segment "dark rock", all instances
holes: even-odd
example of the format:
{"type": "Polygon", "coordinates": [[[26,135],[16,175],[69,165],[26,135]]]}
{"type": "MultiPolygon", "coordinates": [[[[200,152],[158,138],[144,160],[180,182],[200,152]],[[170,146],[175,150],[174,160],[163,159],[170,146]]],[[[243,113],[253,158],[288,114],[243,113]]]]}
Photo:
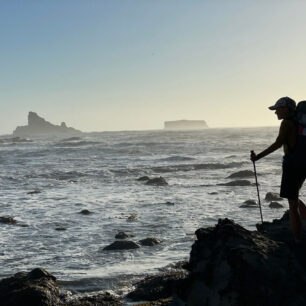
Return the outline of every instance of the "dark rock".
{"type": "Polygon", "coordinates": [[[147,176],[143,176],[137,179],[139,181],[147,181],[151,179],[147,176]]]}
{"type": "Polygon", "coordinates": [[[230,306],[253,306],[306,305],[306,262],[305,257],[306,245],[297,247],[292,245],[293,239],[289,224],[288,212],[279,220],[274,220],[272,224],[268,222],[258,225],[258,231],[249,231],[230,220],[226,219],[219,220],[215,227],[198,229],[196,232],[197,240],[192,247],[189,263],[190,276],[181,297],[187,305],[219,306],[223,305],[230,306]]]}
{"type": "Polygon", "coordinates": [[[265,200],[270,201],[277,201],[284,200],[278,195],[280,194],[269,192],[268,192],[265,197],[265,200]]]}
{"type": "Polygon", "coordinates": [[[115,238],[118,239],[125,239],[130,237],[134,237],[135,235],[131,233],[125,232],[120,232],[116,234],[115,238]]]}
{"type": "Polygon", "coordinates": [[[63,226],[58,226],[60,227],[56,227],[55,230],[59,231],[63,231],[67,230],[67,228],[63,226]]]}
{"type": "Polygon", "coordinates": [[[82,132],[71,127],[67,127],[65,123],[62,123],[60,126],[52,124],[48,122],[43,118],[39,116],[34,112],[29,112],[28,117],[28,125],[26,126],[21,126],[17,127],[13,133],[14,136],[18,136],[41,135],[46,135],[69,134],[79,134],[82,132]]]}
{"type": "Polygon", "coordinates": [[[113,306],[119,306],[123,305],[119,298],[116,297],[107,292],[107,293],[95,295],[96,296],[81,297],[83,298],[76,299],[64,304],[63,306],[113,306]]]}
{"type": "Polygon", "coordinates": [[[246,180],[235,180],[227,183],[221,184],[218,185],[225,186],[249,186],[253,184],[250,181],[246,180]]]}
{"type": "Polygon", "coordinates": [[[14,218],[10,217],[1,216],[0,219],[0,223],[9,224],[16,224],[17,222],[14,218]]]}
{"type": "Polygon", "coordinates": [[[92,212],[86,209],[85,209],[81,211],[80,210],[80,214],[87,215],[92,214],[92,212]]]}
{"type": "Polygon", "coordinates": [[[175,203],[168,201],[164,204],[171,206],[175,205],[175,203]]]}
{"type": "Polygon", "coordinates": [[[146,183],[148,185],[163,186],[168,185],[168,184],[164,178],[163,177],[159,177],[157,178],[153,178],[148,180],[146,183]]]}
{"type": "Polygon", "coordinates": [[[20,272],[11,277],[0,280],[0,296],[1,306],[19,306],[23,305],[40,306],[49,306],[60,305],[59,294],[59,290],[56,283],[56,278],[45,270],[38,268],[28,273],[24,272],[20,272]]]}
{"type": "Polygon", "coordinates": [[[41,191],[37,189],[29,192],[26,193],[32,195],[34,194],[38,194],[42,192],[41,191]]]}
{"type": "Polygon", "coordinates": [[[273,201],[269,204],[270,209],[271,208],[274,208],[279,209],[277,208],[282,208],[285,207],[281,204],[277,202],[273,201]]]}
{"type": "Polygon", "coordinates": [[[24,272],[20,272],[11,277],[0,280],[0,305],[3,306],[96,306],[100,305],[115,306],[119,306],[123,305],[119,299],[108,293],[100,294],[93,296],[89,296],[73,299],[67,302],[62,300],[62,295],[60,295],[58,286],[56,282],[56,278],[51,274],[45,270],[40,268],[37,268],[28,273],[24,272]]]}
{"type": "Polygon", "coordinates": [[[244,202],[240,207],[241,208],[254,208],[258,207],[258,205],[256,201],[252,200],[248,200],[244,202]]]}
{"type": "Polygon", "coordinates": [[[136,289],[129,293],[126,297],[134,301],[156,301],[154,300],[169,298],[177,289],[180,283],[186,279],[188,272],[184,271],[178,272],[172,272],[159,275],[151,276],[148,277],[135,284],[136,289]]]}
{"type": "Polygon", "coordinates": [[[250,170],[243,170],[241,171],[240,171],[233,173],[226,178],[247,178],[254,177],[254,172],[250,170]]]}
{"type": "Polygon", "coordinates": [[[102,250],[124,250],[135,249],[140,248],[140,245],[132,241],[124,240],[120,241],[116,241],[109,245],[103,248],[105,249],[102,250]]]}
{"type": "Polygon", "coordinates": [[[139,241],[140,244],[144,246],[153,246],[157,244],[159,244],[162,242],[159,239],[155,238],[145,238],[147,239],[143,239],[139,241]]]}
{"type": "Polygon", "coordinates": [[[137,219],[137,214],[133,214],[131,215],[126,219],[129,221],[133,221],[137,219]]]}

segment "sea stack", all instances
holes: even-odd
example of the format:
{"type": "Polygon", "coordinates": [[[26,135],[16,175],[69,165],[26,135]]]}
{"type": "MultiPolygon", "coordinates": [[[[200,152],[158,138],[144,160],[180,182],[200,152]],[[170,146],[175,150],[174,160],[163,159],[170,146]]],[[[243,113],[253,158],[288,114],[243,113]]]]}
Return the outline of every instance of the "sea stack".
{"type": "Polygon", "coordinates": [[[13,133],[14,136],[20,136],[24,137],[26,136],[51,135],[74,134],[78,134],[82,133],[82,132],[71,127],[67,127],[65,122],[62,122],[60,126],[52,124],[41,117],[36,114],[38,113],[33,112],[29,112],[28,117],[28,125],[26,126],[21,126],[17,127],[13,133]]]}
{"type": "Polygon", "coordinates": [[[165,121],[164,124],[164,129],[169,130],[188,130],[203,129],[208,128],[207,123],[203,120],[179,120],[175,121],[165,121]]]}

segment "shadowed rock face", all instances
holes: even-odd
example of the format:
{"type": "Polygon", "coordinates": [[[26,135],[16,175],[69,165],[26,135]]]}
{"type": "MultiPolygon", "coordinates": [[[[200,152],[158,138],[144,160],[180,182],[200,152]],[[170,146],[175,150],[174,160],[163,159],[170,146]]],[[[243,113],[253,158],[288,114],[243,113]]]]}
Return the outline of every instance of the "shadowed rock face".
{"type": "Polygon", "coordinates": [[[306,246],[297,247],[292,244],[293,238],[290,230],[288,214],[285,214],[283,218],[272,223],[266,222],[258,227],[259,231],[249,231],[230,220],[226,219],[219,220],[217,225],[212,228],[201,228],[196,231],[197,240],[192,247],[188,269],[190,270],[189,282],[184,298],[187,305],[216,306],[220,305],[235,306],[257,306],[306,305],[306,246]]]}
{"type": "Polygon", "coordinates": [[[14,136],[31,136],[49,134],[47,135],[75,134],[79,134],[82,132],[80,131],[66,126],[65,122],[62,122],[61,126],[57,125],[54,125],[47,121],[43,118],[39,116],[34,112],[29,112],[28,117],[28,124],[27,126],[23,126],[17,127],[13,133],[14,136]]]}
{"type": "Polygon", "coordinates": [[[40,268],[37,268],[28,273],[24,272],[20,272],[11,277],[0,280],[0,305],[3,306],[95,306],[99,305],[118,306],[122,306],[122,302],[117,298],[108,293],[101,294],[73,299],[67,302],[60,296],[58,286],[56,282],[56,278],[51,274],[45,270],[40,268]]]}
{"type": "Polygon", "coordinates": [[[51,306],[59,304],[59,291],[57,286],[55,277],[53,276],[43,269],[38,268],[28,273],[24,272],[20,272],[9,278],[3,279],[0,282],[0,300],[2,306],[24,305],[39,306],[51,306]]]}

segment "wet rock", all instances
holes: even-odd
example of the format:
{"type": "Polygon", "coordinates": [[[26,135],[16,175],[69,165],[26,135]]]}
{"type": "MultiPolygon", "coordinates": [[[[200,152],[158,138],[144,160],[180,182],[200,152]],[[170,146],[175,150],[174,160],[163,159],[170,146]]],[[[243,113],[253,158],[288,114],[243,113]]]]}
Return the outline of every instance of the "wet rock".
{"type": "Polygon", "coordinates": [[[129,221],[133,221],[137,219],[137,214],[133,214],[131,215],[126,219],[129,221]]]}
{"type": "Polygon", "coordinates": [[[124,239],[132,237],[136,236],[135,235],[131,233],[125,232],[120,232],[116,234],[115,238],[118,239],[124,239]]]}
{"type": "Polygon", "coordinates": [[[92,214],[92,212],[86,209],[85,209],[81,211],[80,210],[80,214],[87,215],[92,214]]]}
{"type": "Polygon", "coordinates": [[[54,276],[42,268],[37,268],[29,272],[20,272],[11,277],[0,280],[0,305],[3,306],[96,306],[100,305],[115,306],[120,306],[124,304],[116,297],[108,293],[100,294],[94,296],[78,297],[66,302],[63,298],[63,295],[59,293],[58,285],[54,276]]]}
{"type": "Polygon", "coordinates": [[[132,241],[127,240],[124,240],[120,241],[116,241],[109,245],[103,248],[105,249],[102,250],[124,250],[135,249],[140,248],[140,245],[132,241]]]}
{"type": "Polygon", "coordinates": [[[270,201],[277,201],[284,200],[278,195],[280,194],[276,193],[268,192],[265,197],[265,200],[270,201]]]}
{"type": "Polygon", "coordinates": [[[39,189],[36,189],[34,190],[26,193],[30,195],[42,193],[41,192],[39,189]]]}
{"type": "Polygon", "coordinates": [[[168,297],[170,298],[161,299],[155,300],[157,301],[146,302],[145,304],[143,303],[138,304],[134,304],[134,306],[184,306],[181,304],[177,304],[176,301],[173,300],[172,297],[168,297]]]}
{"type": "Polygon", "coordinates": [[[282,208],[285,207],[281,204],[277,202],[273,201],[269,204],[270,209],[271,208],[278,209],[278,208],[282,208]]]}
{"type": "Polygon", "coordinates": [[[58,226],[60,227],[56,227],[55,230],[59,231],[63,231],[67,230],[67,228],[63,226],[58,226]]]}
{"type": "Polygon", "coordinates": [[[5,216],[1,216],[0,219],[0,223],[9,224],[15,224],[18,222],[13,218],[8,216],[8,217],[5,216]]]}
{"type": "Polygon", "coordinates": [[[252,200],[248,200],[244,202],[240,207],[241,208],[252,208],[256,207],[254,208],[258,207],[258,205],[256,201],[252,200]]]}
{"type": "Polygon", "coordinates": [[[253,184],[250,181],[246,180],[233,180],[235,181],[231,181],[227,183],[221,184],[218,185],[225,186],[249,186],[253,184]]]}
{"type": "Polygon", "coordinates": [[[188,271],[182,271],[178,272],[172,272],[159,275],[151,276],[148,277],[135,284],[136,289],[131,292],[126,296],[133,301],[155,301],[159,299],[163,299],[171,297],[173,293],[179,285],[181,281],[185,280],[188,274],[188,271]]]}
{"type": "Polygon", "coordinates": [[[240,171],[233,173],[226,178],[247,178],[254,177],[254,172],[250,170],[243,170],[241,171],[240,171]]]}
{"type": "Polygon", "coordinates": [[[220,219],[215,227],[201,228],[196,231],[197,241],[193,244],[188,267],[190,275],[185,287],[185,292],[180,296],[184,301],[186,305],[195,305],[258,306],[299,305],[306,305],[306,293],[304,289],[306,285],[306,261],[305,257],[306,245],[294,246],[292,234],[290,229],[288,213],[286,213],[282,219],[257,225],[258,231],[249,231],[229,219],[220,219]]]}
{"type": "Polygon", "coordinates": [[[123,304],[120,299],[107,292],[105,293],[92,296],[82,297],[83,298],[76,299],[64,304],[63,306],[113,306],[119,306],[123,305],[123,304]]]}
{"type": "Polygon", "coordinates": [[[45,270],[43,269],[37,268],[28,273],[24,272],[20,272],[11,277],[0,280],[0,300],[2,306],[19,306],[23,305],[40,306],[47,306],[60,305],[59,292],[56,282],[56,278],[45,270]]]}
{"type": "Polygon", "coordinates": [[[153,246],[157,244],[160,244],[161,242],[162,241],[156,238],[145,238],[147,239],[143,239],[139,241],[140,244],[144,246],[153,246]]]}
{"type": "Polygon", "coordinates": [[[146,183],[146,185],[150,185],[161,186],[169,185],[168,184],[166,181],[163,177],[157,177],[159,178],[155,178],[149,179],[146,183]]]}
{"type": "Polygon", "coordinates": [[[137,179],[139,181],[148,181],[151,179],[147,176],[143,176],[137,179]]]}
{"type": "Polygon", "coordinates": [[[174,203],[169,201],[168,200],[165,204],[169,206],[172,206],[176,204],[174,203]]]}

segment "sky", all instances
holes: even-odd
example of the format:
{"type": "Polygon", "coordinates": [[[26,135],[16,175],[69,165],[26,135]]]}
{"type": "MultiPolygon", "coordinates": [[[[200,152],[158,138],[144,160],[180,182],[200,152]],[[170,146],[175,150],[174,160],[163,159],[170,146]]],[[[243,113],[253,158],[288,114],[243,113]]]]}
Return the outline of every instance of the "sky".
{"type": "Polygon", "coordinates": [[[298,0],[132,0],[0,0],[0,134],[12,133],[16,126],[27,125],[27,113],[32,110],[54,124],[60,124],[63,120],[69,126],[85,131],[141,130],[162,129],[164,121],[184,119],[195,120],[205,120],[210,127],[277,126],[279,122],[273,112],[267,109],[280,97],[289,96],[298,101],[306,99],[306,22],[304,14],[306,10],[306,1],[298,0]]]}

